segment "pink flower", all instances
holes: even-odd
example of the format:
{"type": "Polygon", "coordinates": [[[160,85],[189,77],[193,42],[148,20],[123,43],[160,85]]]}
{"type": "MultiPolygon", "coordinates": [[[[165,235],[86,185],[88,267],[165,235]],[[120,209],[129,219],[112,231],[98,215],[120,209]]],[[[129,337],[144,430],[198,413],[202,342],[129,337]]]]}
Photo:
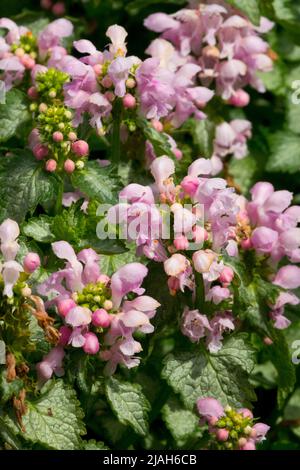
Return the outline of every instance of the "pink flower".
{"type": "Polygon", "coordinates": [[[175,166],[174,162],[170,158],[166,156],[161,156],[163,157],[156,158],[153,162],[150,168],[153,176],[157,185],[158,188],[162,193],[165,189],[165,183],[168,178],[175,172],[175,166]]]}
{"type": "Polygon", "coordinates": [[[106,32],[106,36],[111,40],[111,44],[109,48],[110,53],[114,56],[115,55],[125,55],[127,51],[125,40],[128,34],[125,29],[121,26],[117,25],[111,25],[106,32]]]}
{"type": "Polygon", "coordinates": [[[227,331],[232,331],[236,328],[233,322],[233,318],[230,312],[226,312],[224,313],[220,313],[216,315],[210,322],[211,330],[208,335],[207,340],[207,346],[210,352],[213,353],[218,352],[222,347],[223,333],[227,331]]]}
{"type": "Polygon", "coordinates": [[[4,257],[5,261],[14,260],[19,249],[19,245],[17,241],[16,241],[20,233],[18,223],[10,219],[6,219],[0,226],[0,231],[1,251],[4,257]]]}
{"type": "Polygon", "coordinates": [[[201,417],[208,421],[212,418],[216,418],[218,419],[223,416],[224,416],[224,409],[220,402],[214,398],[208,397],[204,398],[198,399],[197,404],[197,410],[201,417]]]}
{"type": "Polygon", "coordinates": [[[183,334],[189,338],[191,342],[198,342],[202,338],[206,336],[207,330],[211,330],[209,322],[206,315],[200,314],[198,310],[190,310],[186,306],[182,318],[181,330],[183,334]]]}
{"type": "Polygon", "coordinates": [[[63,359],[65,354],[62,346],[58,346],[54,348],[44,357],[42,362],[38,363],[36,367],[38,376],[38,380],[40,388],[52,377],[53,373],[59,377],[64,376],[63,359]]]}
{"type": "Polygon", "coordinates": [[[53,49],[60,44],[60,40],[71,35],[73,31],[73,26],[71,22],[65,19],[58,19],[47,25],[42,31],[39,35],[38,38],[39,52],[42,57],[45,57],[50,48],[51,50],[51,54],[53,54],[53,49]]]}
{"type": "Polygon", "coordinates": [[[126,93],[126,82],[129,77],[130,71],[134,65],[138,65],[141,61],[137,57],[131,56],[129,57],[117,57],[110,65],[108,69],[108,75],[111,79],[115,87],[114,92],[116,96],[120,97],[124,97],[126,93]]]}
{"type": "Polygon", "coordinates": [[[283,267],[279,269],[273,282],[274,284],[284,288],[287,289],[297,289],[300,285],[300,270],[297,266],[289,265],[283,267]]]}
{"type": "Polygon", "coordinates": [[[215,304],[217,305],[231,296],[231,293],[229,289],[225,287],[226,288],[219,286],[213,286],[208,292],[206,296],[206,300],[211,301],[215,304]]]}
{"type": "Polygon", "coordinates": [[[100,346],[97,336],[93,333],[91,332],[84,334],[85,342],[83,346],[83,349],[86,354],[93,355],[97,354],[99,352],[100,346]]]}
{"type": "Polygon", "coordinates": [[[29,273],[33,273],[36,269],[40,267],[40,258],[38,254],[29,252],[31,253],[29,253],[26,255],[23,263],[23,265],[25,272],[29,273]]]}
{"type": "Polygon", "coordinates": [[[112,276],[111,281],[112,299],[115,307],[119,307],[124,296],[125,296],[130,292],[134,292],[140,295],[145,291],[141,287],[141,285],[148,272],[148,270],[145,266],[140,263],[129,263],[121,268],[112,276]]]}
{"type": "Polygon", "coordinates": [[[278,240],[278,233],[270,228],[264,227],[257,227],[253,232],[251,237],[251,241],[253,246],[257,252],[262,254],[265,253],[271,253],[276,244],[278,240]]]}

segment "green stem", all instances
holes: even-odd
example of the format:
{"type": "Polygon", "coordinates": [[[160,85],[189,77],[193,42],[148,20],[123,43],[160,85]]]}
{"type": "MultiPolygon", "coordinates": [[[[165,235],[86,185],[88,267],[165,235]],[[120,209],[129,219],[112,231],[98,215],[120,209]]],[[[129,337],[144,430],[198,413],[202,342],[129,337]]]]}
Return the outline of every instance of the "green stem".
{"type": "Polygon", "coordinates": [[[203,278],[202,274],[196,272],[195,274],[196,292],[196,308],[203,312],[204,307],[205,303],[205,291],[203,278]]]}
{"type": "Polygon", "coordinates": [[[58,190],[57,196],[55,204],[55,215],[61,213],[62,209],[63,208],[62,203],[64,188],[64,179],[59,177],[59,181],[58,190]]]}
{"type": "Polygon", "coordinates": [[[120,130],[122,119],[122,101],[119,99],[117,99],[114,105],[113,112],[113,126],[111,140],[111,162],[115,164],[118,164],[120,160],[121,146],[120,134],[120,130]]]}

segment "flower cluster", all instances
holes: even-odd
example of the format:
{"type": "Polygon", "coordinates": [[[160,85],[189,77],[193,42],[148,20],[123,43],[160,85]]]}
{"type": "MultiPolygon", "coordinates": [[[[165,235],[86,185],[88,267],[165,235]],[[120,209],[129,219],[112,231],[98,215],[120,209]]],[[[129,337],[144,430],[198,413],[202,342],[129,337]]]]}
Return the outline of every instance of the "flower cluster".
{"type": "Polygon", "coordinates": [[[95,355],[100,351],[100,356],[102,360],[107,362],[105,372],[112,375],[115,371],[119,363],[129,368],[137,366],[141,360],[134,355],[142,351],[141,344],[134,339],[135,332],[152,333],[154,329],[150,322],[160,304],[150,297],[143,294],[145,289],[140,288],[148,271],[146,267],[139,263],[131,263],[122,267],[110,277],[100,272],[99,264],[100,258],[93,249],[85,249],[76,255],[72,247],[66,242],[62,241],[51,244],[56,257],[67,261],[64,268],[54,273],[42,284],[38,288],[39,293],[48,298],[46,307],[54,306],[63,324],[60,328],[60,338],[59,343],[44,359],[37,367],[41,384],[49,379],[53,373],[60,375],[63,370],[62,363],[66,347],[81,348],[86,354],[95,355]]]}
{"type": "Polygon", "coordinates": [[[223,407],[219,401],[211,397],[202,398],[197,401],[197,409],[201,418],[200,423],[203,424],[207,423],[209,433],[211,437],[211,447],[218,450],[256,450],[256,446],[263,441],[270,427],[263,423],[254,423],[253,413],[246,408],[235,410],[229,406],[223,407]]]}
{"type": "Polygon", "coordinates": [[[16,257],[18,253],[20,246],[17,240],[20,233],[18,223],[10,219],[6,219],[0,226],[0,248],[3,259],[0,266],[1,285],[3,285],[3,295],[9,299],[12,299],[15,293],[19,294],[26,297],[32,293],[26,282],[26,280],[30,274],[34,272],[40,265],[40,257],[35,253],[28,253],[23,260],[23,265],[16,261],[16,257]]]}
{"type": "Polygon", "coordinates": [[[67,55],[58,66],[70,75],[72,81],[65,85],[65,104],[75,110],[75,123],[81,122],[85,111],[91,115],[90,123],[103,135],[111,124],[113,108],[116,103],[121,100],[123,109],[123,127],[128,130],[135,130],[134,122],[135,118],[134,112],[137,107],[143,117],[153,121],[157,128],[160,118],[167,118],[176,127],[182,124],[188,117],[193,116],[200,119],[206,118],[201,110],[212,97],[214,93],[203,86],[195,86],[194,79],[200,68],[194,64],[186,64],[174,63],[174,67],[169,68],[158,58],[147,59],[143,63],[137,56],[126,56],[127,51],[126,42],[127,33],[123,27],[116,25],[109,27],[106,34],[111,41],[107,51],[101,52],[88,40],[75,41],[74,46],[77,51],[84,55],[80,60],[67,55]]]}
{"type": "Polygon", "coordinates": [[[260,92],[264,92],[265,90],[262,80],[257,76],[257,72],[264,72],[272,70],[274,55],[267,44],[259,35],[268,32],[274,24],[262,16],[259,27],[254,25],[237,11],[223,2],[215,2],[197,1],[192,3],[191,7],[182,9],[173,14],[156,13],[149,16],[144,23],[147,28],[161,34],[161,38],[153,42],[148,49],[148,53],[155,57],[159,57],[163,49],[164,60],[198,65],[199,69],[197,75],[202,85],[208,86],[215,81],[216,93],[233,106],[242,107],[249,103],[249,94],[242,89],[248,84],[260,92]]]}
{"type": "Polygon", "coordinates": [[[282,289],[274,306],[270,305],[272,318],[275,322],[275,327],[282,328],[288,326],[289,322],[283,315],[284,305],[289,303],[294,305],[299,303],[299,298],[285,289],[294,289],[300,286],[299,268],[291,265],[277,269],[278,261],[285,255],[293,262],[299,261],[299,206],[288,207],[291,201],[292,194],[286,191],[274,192],[274,188],[267,183],[258,183],[251,191],[253,200],[249,203],[246,198],[235,193],[222,178],[210,177],[214,172],[214,161],[201,158],[193,162],[180,184],[175,184],[173,175],[175,171],[174,161],[164,156],[154,160],[150,168],[155,180],[154,187],[131,184],[120,192],[120,203],[109,210],[108,215],[109,222],[120,225],[122,238],[136,242],[138,255],[144,255],[153,260],[164,263],[164,269],[168,277],[168,285],[172,295],[187,288],[193,292],[200,288],[202,282],[205,302],[212,304],[215,315],[210,319],[197,309],[185,309],[182,321],[182,332],[193,341],[198,341],[205,336],[209,350],[214,351],[220,350],[223,331],[236,328],[231,313],[233,294],[231,284],[235,275],[233,270],[226,262],[227,257],[240,258],[249,250],[255,251],[256,260],[263,266],[260,275],[282,289]],[[155,201],[163,203],[156,206],[155,201]]]}
{"type": "MultiPolygon", "coordinates": [[[[247,217],[252,229],[250,237],[244,240],[244,248],[249,249],[253,248],[259,257],[268,257],[271,264],[277,266],[280,261],[285,257],[292,263],[300,263],[300,229],[298,225],[300,221],[300,206],[290,206],[293,196],[291,192],[285,190],[275,191],[273,185],[267,182],[259,182],[251,190],[251,200],[246,206],[247,217]]],[[[273,283],[283,289],[278,298],[270,313],[271,318],[275,321],[275,326],[280,329],[286,328],[291,323],[284,315],[284,307],[286,304],[297,305],[300,301],[296,295],[289,291],[300,287],[300,268],[291,264],[280,268],[276,274],[271,277],[273,283]]]]}
{"type": "Polygon", "coordinates": [[[58,19],[49,24],[36,36],[26,27],[22,26],[18,26],[15,22],[7,18],[0,18],[0,27],[8,31],[6,35],[0,38],[0,64],[1,78],[5,84],[6,90],[9,90],[13,85],[21,83],[27,71],[32,71],[37,64],[47,65],[50,67],[55,67],[62,57],[68,53],[62,45],[62,40],[67,37],[71,36],[73,30],[73,26],[71,22],[65,19],[58,19]]]}

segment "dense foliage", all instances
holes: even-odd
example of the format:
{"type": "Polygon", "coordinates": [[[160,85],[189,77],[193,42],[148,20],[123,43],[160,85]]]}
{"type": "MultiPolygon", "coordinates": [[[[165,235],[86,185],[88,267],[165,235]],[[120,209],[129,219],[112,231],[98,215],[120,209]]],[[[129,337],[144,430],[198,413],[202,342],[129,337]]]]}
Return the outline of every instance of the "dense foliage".
{"type": "Polygon", "coordinates": [[[0,449],[215,449],[219,450],[300,449],[300,386],[299,372],[300,338],[299,295],[300,281],[300,126],[300,7],[290,0],[190,0],[127,0],[41,1],[38,12],[32,0],[14,1],[0,7],[0,350],[0,449]]]}

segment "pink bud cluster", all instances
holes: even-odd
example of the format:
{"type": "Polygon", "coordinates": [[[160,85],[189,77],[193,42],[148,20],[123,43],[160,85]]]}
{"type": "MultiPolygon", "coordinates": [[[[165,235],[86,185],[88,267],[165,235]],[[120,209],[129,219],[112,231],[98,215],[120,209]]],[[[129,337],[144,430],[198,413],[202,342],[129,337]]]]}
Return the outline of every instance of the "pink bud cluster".
{"type": "Polygon", "coordinates": [[[62,359],[72,348],[81,348],[87,355],[96,355],[100,352],[99,358],[106,362],[105,374],[113,374],[120,363],[128,368],[137,366],[141,359],[135,355],[143,349],[141,345],[134,337],[135,332],[152,333],[154,329],[150,322],[160,304],[151,297],[143,295],[144,291],[141,286],[148,271],[146,267],[139,263],[131,263],[122,267],[110,277],[100,272],[99,264],[100,258],[93,249],[84,249],[77,255],[69,243],[61,241],[52,244],[53,250],[57,257],[67,261],[65,268],[51,275],[49,279],[38,287],[38,292],[45,297],[53,297],[46,304],[47,308],[54,304],[61,321],[59,345],[46,356],[38,366],[40,383],[47,381],[54,373],[58,375],[62,370],[62,359]],[[130,292],[132,301],[126,298],[130,292]]]}
{"type": "Polygon", "coordinates": [[[208,424],[208,431],[211,437],[211,448],[219,450],[256,450],[256,446],[266,439],[264,438],[271,427],[263,423],[254,423],[254,418],[252,412],[246,408],[242,408],[235,410],[229,406],[223,407],[217,399],[210,397],[197,399],[197,409],[200,416],[200,424],[208,424]]]}
{"type": "Polygon", "coordinates": [[[5,29],[7,32],[2,41],[0,55],[0,68],[3,72],[2,79],[4,81],[6,90],[11,89],[14,84],[19,84],[28,73],[33,74],[36,67],[41,67],[41,64],[55,67],[59,62],[63,55],[67,54],[66,50],[62,45],[62,40],[72,34],[73,30],[73,26],[71,22],[65,19],[58,19],[47,25],[39,34],[36,39],[28,28],[24,26],[18,26],[15,22],[8,18],[0,18],[0,27],[5,29]]]}

